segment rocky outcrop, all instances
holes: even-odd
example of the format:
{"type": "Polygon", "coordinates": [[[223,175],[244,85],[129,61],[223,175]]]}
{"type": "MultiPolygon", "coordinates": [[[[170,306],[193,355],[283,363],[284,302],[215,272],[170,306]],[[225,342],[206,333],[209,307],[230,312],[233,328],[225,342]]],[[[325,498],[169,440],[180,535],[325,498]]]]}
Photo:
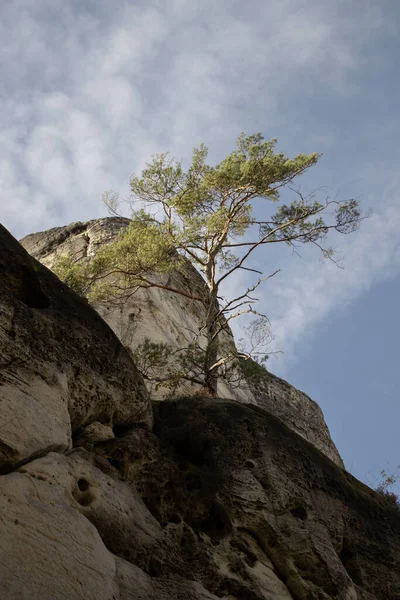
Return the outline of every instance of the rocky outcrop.
{"type": "Polygon", "coordinates": [[[266,370],[259,370],[257,378],[249,378],[249,386],[258,406],[275,415],[291,429],[309,441],[333,461],[343,467],[343,463],[331,438],[320,408],[311,398],[284,380],[266,370]]]}
{"type": "MultiPolygon", "coordinates": [[[[139,290],[121,306],[104,305],[95,307],[112,328],[124,345],[133,352],[144,339],[148,338],[155,342],[164,342],[175,348],[186,346],[192,331],[198,331],[204,320],[203,309],[198,302],[156,288],[139,290]]],[[[239,386],[233,386],[221,377],[218,386],[218,396],[225,398],[230,398],[246,403],[261,406],[277,416],[292,429],[301,435],[338,464],[343,464],[325,423],[321,409],[309,397],[266,370],[255,382],[242,381],[239,386]]],[[[58,254],[70,254],[76,259],[90,259],[103,244],[114,238],[130,221],[122,218],[104,218],[82,223],[76,223],[27,236],[21,242],[31,255],[50,268],[58,254]]],[[[165,284],[199,296],[204,289],[205,284],[200,274],[188,262],[183,272],[174,271],[166,277],[165,284]]],[[[185,383],[179,389],[179,395],[202,393],[194,384],[185,383]]],[[[162,388],[149,387],[153,398],[163,399],[168,391],[162,388]]],[[[234,343],[232,335],[224,332],[221,343],[228,350],[234,343]]]]}
{"type": "Polygon", "coordinates": [[[0,597],[8,600],[236,600],[398,600],[400,596],[400,509],[356,480],[271,413],[259,407],[230,400],[188,397],[150,404],[141,380],[125,349],[98,315],[42,266],[27,255],[4,229],[0,229],[0,297],[2,370],[0,384],[0,530],[0,597]]]}
{"type": "MultiPolygon", "coordinates": [[[[146,339],[156,342],[165,342],[173,348],[185,347],[199,329],[199,324],[204,322],[205,310],[201,303],[193,301],[189,298],[154,287],[149,289],[140,289],[122,303],[96,303],[96,309],[113,329],[124,345],[134,351],[146,339]]],[[[122,218],[107,218],[76,224],[26,236],[21,242],[31,255],[51,269],[57,256],[68,254],[76,261],[90,259],[103,245],[115,238],[117,234],[127,226],[130,220],[122,218]]],[[[188,260],[181,270],[174,270],[167,275],[159,277],[161,283],[171,288],[181,290],[189,295],[202,296],[206,291],[205,281],[188,260]]],[[[218,394],[222,397],[229,397],[248,402],[255,402],[250,390],[246,384],[231,387],[222,377],[219,381],[218,394]]],[[[203,391],[199,386],[190,382],[182,381],[179,387],[179,394],[187,394],[203,391]]],[[[159,385],[155,386],[148,383],[152,396],[162,400],[170,391],[159,385]]],[[[223,332],[221,336],[221,344],[227,349],[234,344],[232,334],[223,332]]]]}
{"type": "Polygon", "coordinates": [[[0,434],[0,462],[2,471],[49,450],[64,451],[71,447],[73,433],[95,421],[115,426],[141,421],[150,424],[152,417],[146,388],[128,353],[108,326],[88,304],[63,284],[46,268],[32,258],[5,229],[0,227],[0,387],[1,411],[0,434]]]}

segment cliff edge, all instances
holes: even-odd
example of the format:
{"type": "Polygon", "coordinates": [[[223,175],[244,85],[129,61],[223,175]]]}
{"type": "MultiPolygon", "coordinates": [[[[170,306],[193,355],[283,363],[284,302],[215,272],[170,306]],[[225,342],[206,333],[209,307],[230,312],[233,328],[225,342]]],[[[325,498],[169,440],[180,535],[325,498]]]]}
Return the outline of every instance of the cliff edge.
{"type": "Polygon", "coordinates": [[[0,228],[0,523],[0,596],[6,600],[249,600],[398,600],[400,596],[400,512],[383,497],[355,479],[277,417],[256,405],[225,399],[190,397],[150,403],[144,384],[125,348],[96,312],[32,257],[4,229],[0,228]]]}

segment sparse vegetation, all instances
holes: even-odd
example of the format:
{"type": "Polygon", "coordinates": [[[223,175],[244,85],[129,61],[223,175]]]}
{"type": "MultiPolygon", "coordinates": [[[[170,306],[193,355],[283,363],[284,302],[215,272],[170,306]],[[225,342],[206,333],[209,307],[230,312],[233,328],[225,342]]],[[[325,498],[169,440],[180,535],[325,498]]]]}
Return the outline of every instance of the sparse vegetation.
{"type": "MultiPolygon", "coordinates": [[[[103,247],[92,261],[81,265],[67,257],[54,265],[56,273],[79,292],[87,294],[90,299],[126,299],[140,287],[157,287],[185,297],[202,306],[204,317],[199,330],[194,332],[190,341],[176,356],[186,366],[181,376],[193,381],[200,381],[209,392],[215,394],[219,374],[233,371],[238,359],[248,360],[251,356],[262,363],[270,337],[268,317],[256,308],[258,299],[254,295],[258,287],[278,273],[279,268],[266,275],[249,263],[255,251],[265,250],[269,244],[282,243],[295,249],[302,244],[312,244],[327,258],[333,260],[333,249],[324,244],[330,229],[345,235],[356,230],[362,218],[358,202],[354,199],[342,201],[328,198],[318,201],[315,194],[303,196],[299,189],[293,187],[294,180],[318,162],[319,155],[315,153],[289,158],[275,150],[276,140],[265,141],[261,134],[249,135],[240,134],[236,149],[215,166],[207,164],[207,148],[203,145],[193,151],[191,166],[186,170],[166,153],[155,155],[139,177],[134,175],[130,180],[131,198],[126,201],[131,211],[131,221],[126,230],[113,242],[103,247]],[[252,315],[255,319],[249,345],[236,352],[221,347],[221,334],[229,330],[230,321],[244,315],[252,315]],[[203,274],[206,284],[202,292],[196,293],[169,285],[162,276],[174,269],[184,269],[185,259],[190,260],[203,274]],[[254,283],[239,291],[235,297],[226,299],[222,294],[224,283],[240,270],[255,276],[254,283]],[[270,203],[279,203],[282,188],[286,188],[294,195],[290,204],[281,204],[273,214],[270,203]]],[[[106,193],[104,199],[112,214],[119,215],[121,201],[116,193],[106,193]]],[[[155,348],[147,344],[152,362],[155,348]]]]}
{"type": "Polygon", "coordinates": [[[393,487],[400,479],[400,466],[397,468],[395,473],[389,474],[384,470],[381,470],[381,479],[379,483],[375,489],[378,493],[385,497],[386,500],[400,510],[400,499],[398,495],[393,491],[393,487]]]}

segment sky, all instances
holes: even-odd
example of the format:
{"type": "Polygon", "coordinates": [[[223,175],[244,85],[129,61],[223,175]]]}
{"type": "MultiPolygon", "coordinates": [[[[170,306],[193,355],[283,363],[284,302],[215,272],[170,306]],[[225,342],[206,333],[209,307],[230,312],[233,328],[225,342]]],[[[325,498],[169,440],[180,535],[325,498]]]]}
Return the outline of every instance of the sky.
{"type": "MultiPolygon", "coordinates": [[[[215,162],[231,151],[241,130],[278,139],[278,150],[288,154],[322,152],[322,159],[301,180],[302,191],[320,190],[321,197],[358,198],[364,210],[374,211],[356,234],[331,238],[345,269],[323,260],[313,249],[304,248],[297,257],[287,249],[259,254],[253,263],[268,273],[281,269],[261,290],[259,308],[269,316],[275,337],[274,348],[283,351],[269,360],[269,368],[320,403],[333,438],[350,472],[373,487],[379,482],[381,468],[393,473],[400,462],[400,407],[397,388],[400,276],[400,119],[399,35],[400,9],[396,0],[246,0],[179,0],[136,2],[101,0],[4,0],[0,7],[1,70],[0,111],[0,221],[16,236],[107,215],[100,196],[109,188],[128,196],[130,175],[140,172],[153,153],[168,151],[179,160],[188,160],[192,148],[203,142],[210,148],[210,162],[215,162]]],[[[237,278],[225,291],[233,293],[248,281],[237,278]]]]}

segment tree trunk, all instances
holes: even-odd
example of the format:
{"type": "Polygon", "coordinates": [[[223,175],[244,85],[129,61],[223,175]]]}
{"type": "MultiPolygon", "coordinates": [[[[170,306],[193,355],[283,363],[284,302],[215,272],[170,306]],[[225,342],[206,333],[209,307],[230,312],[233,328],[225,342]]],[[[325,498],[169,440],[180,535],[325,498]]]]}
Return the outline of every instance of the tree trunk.
{"type": "Polygon", "coordinates": [[[217,319],[218,310],[219,310],[215,292],[210,295],[207,313],[206,328],[206,347],[204,361],[204,380],[207,391],[209,393],[213,396],[217,396],[218,369],[211,369],[218,359],[218,351],[219,345],[218,340],[218,336],[214,338],[218,326],[217,319]]]}
{"type": "Polygon", "coordinates": [[[209,256],[205,272],[209,293],[205,303],[206,313],[206,321],[205,325],[206,335],[206,347],[204,361],[204,384],[208,393],[213,396],[217,396],[218,369],[211,369],[218,359],[218,346],[219,348],[218,338],[215,334],[218,326],[218,314],[219,310],[218,299],[218,286],[215,285],[215,279],[216,267],[215,262],[216,250],[214,249],[209,256]]]}
{"type": "Polygon", "coordinates": [[[208,393],[212,396],[216,397],[217,395],[218,373],[218,369],[210,370],[209,367],[216,361],[217,357],[217,352],[211,348],[215,345],[215,341],[210,345],[208,345],[206,353],[205,366],[205,377],[204,381],[205,387],[208,393]]]}

